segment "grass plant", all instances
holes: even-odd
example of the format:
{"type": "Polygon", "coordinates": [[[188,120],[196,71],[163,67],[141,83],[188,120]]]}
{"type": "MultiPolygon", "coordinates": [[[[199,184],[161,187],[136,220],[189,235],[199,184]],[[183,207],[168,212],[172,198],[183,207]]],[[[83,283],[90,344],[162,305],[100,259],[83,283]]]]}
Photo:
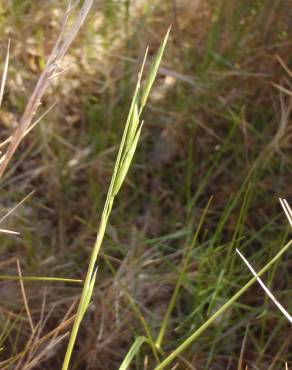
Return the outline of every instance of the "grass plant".
{"type": "Polygon", "coordinates": [[[141,68],[125,127],[113,173],[105,204],[103,211],[95,244],[93,248],[87,272],[81,297],[69,342],[63,365],[62,370],[67,370],[69,365],[74,345],[82,319],[90,303],[94,287],[98,269],[97,260],[106,229],[107,224],[115,198],[119,191],[123,183],[128,171],[138,143],[143,123],[140,118],[141,114],[146,103],[157,73],[169,35],[170,30],[169,28],[152,65],[147,79],[143,88],[141,88],[141,80],[144,67],[147,56],[147,49],[141,68]]]}

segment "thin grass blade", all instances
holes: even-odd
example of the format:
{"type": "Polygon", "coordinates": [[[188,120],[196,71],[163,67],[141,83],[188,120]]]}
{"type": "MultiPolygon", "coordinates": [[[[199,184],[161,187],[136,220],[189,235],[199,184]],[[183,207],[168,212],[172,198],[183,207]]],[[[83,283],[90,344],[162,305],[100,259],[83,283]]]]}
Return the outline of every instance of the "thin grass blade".
{"type": "Polygon", "coordinates": [[[283,209],[288,220],[292,228],[292,211],[287,201],[285,200],[287,199],[283,199],[279,198],[279,200],[283,209]]]}
{"type": "Polygon", "coordinates": [[[55,282],[70,283],[79,283],[77,284],[83,283],[83,280],[79,279],[75,279],[58,277],[50,277],[30,276],[23,276],[20,278],[19,276],[15,275],[0,275],[0,280],[17,280],[32,281],[30,282],[37,281],[55,282]]]}
{"type": "Polygon", "coordinates": [[[4,65],[1,82],[0,89],[0,108],[2,104],[3,94],[4,96],[4,91],[7,75],[9,62],[10,48],[10,38],[8,41],[6,56],[5,60],[4,65]]]}
{"type": "Polygon", "coordinates": [[[92,296],[93,291],[96,279],[97,271],[97,267],[93,275],[89,285],[86,291],[86,293],[84,301],[82,303],[81,315],[80,319],[81,321],[84,315],[85,314],[90,302],[90,300],[92,296]]]}
{"type": "Polygon", "coordinates": [[[139,351],[141,347],[146,340],[148,339],[143,336],[140,336],[136,338],[136,339],[126,356],[121,365],[119,368],[119,370],[125,370],[129,369],[131,362],[136,354],[138,354],[139,351]]]}
{"type": "Polygon", "coordinates": [[[191,243],[183,259],[182,265],[180,269],[180,273],[178,277],[174,291],[168,306],[157,337],[156,342],[156,346],[160,349],[169,321],[172,310],[173,311],[178,295],[180,289],[183,281],[184,275],[185,274],[190,260],[192,255],[193,249],[195,248],[200,231],[202,227],[208,210],[212,200],[212,196],[208,202],[200,218],[198,225],[191,243]]]}

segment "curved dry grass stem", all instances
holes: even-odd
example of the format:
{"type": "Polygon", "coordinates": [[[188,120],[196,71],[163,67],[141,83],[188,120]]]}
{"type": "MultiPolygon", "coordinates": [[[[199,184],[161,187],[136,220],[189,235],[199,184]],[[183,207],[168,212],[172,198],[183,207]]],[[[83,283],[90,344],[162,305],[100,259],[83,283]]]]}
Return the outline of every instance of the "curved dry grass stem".
{"type": "Polygon", "coordinates": [[[282,207],[289,222],[292,228],[292,211],[286,199],[283,199],[279,198],[280,203],[282,207]]]}
{"type": "Polygon", "coordinates": [[[248,261],[237,248],[236,251],[241,258],[247,266],[257,280],[258,282],[265,292],[277,307],[287,319],[290,323],[291,325],[292,323],[292,317],[280,303],[263,282],[258,276],[258,275],[251,265],[248,261]]]}
{"type": "Polygon", "coordinates": [[[3,222],[13,213],[24,203],[25,203],[27,199],[31,197],[35,192],[35,189],[28,194],[19,202],[1,217],[0,221],[0,225],[3,222]]]}
{"type": "Polygon", "coordinates": [[[17,269],[19,277],[20,287],[21,285],[21,290],[23,298],[25,308],[28,318],[30,326],[32,333],[36,332],[35,331],[35,326],[34,326],[31,314],[29,307],[23,282],[22,278],[22,274],[21,270],[20,263],[19,259],[16,260],[17,264],[17,269]]]}
{"type": "Polygon", "coordinates": [[[64,57],[76,36],[80,28],[84,22],[92,5],[94,0],[84,0],[83,4],[70,30],[65,34],[68,18],[75,5],[71,6],[71,0],[68,4],[67,10],[64,16],[59,35],[50,55],[44,70],[40,76],[17,127],[13,135],[6,152],[0,160],[0,176],[1,178],[12,157],[26,133],[30,126],[33,118],[40,104],[42,97],[50,84],[54,75],[60,71],[61,63],[64,57]]]}

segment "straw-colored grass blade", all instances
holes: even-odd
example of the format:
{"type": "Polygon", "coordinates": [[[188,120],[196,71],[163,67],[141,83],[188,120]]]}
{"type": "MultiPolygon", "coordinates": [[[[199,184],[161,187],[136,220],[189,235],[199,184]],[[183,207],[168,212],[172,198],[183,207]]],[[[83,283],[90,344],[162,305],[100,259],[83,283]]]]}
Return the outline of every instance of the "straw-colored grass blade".
{"type": "Polygon", "coordinates": [[[285,200],[287,199],[282,199],[280,198],[279,200],[282,207],[289,222],[292,228],[292,211],[287,201],[285,200]]]}
{"type": "Polygon", "coordinates": [[[279,302],[267,287],[263,282],[258,276],[258,275],[251,265],[248,261],[237,248],[236,251],[241,258],[247,266],[252,273],[256,278],[258,282],[265,292],[277,307],[287,319],[292,325],[292,318],[291,316],[279,302]]]}
{"type": "Polygon", "coordinates": [[[75,279],[58,277],[52,277],[32,276],[21,276],[21,279],[19,276],[15,275],[0,275],[0,280],[21,280],[31,282],[38,281],[38,282],[42,281],[49,282],[71,283],[75,283],[79,284],[83,283],[83,280],[79,279],[75,279]]]}
{"type": "Polygon", "coordinates": [[[9,62],[10,48],[10,38],[8,41],[6,56],[3,69],[1,82],[0,89],[0,108],[2,104],[3,94],[4,96],[4,91],[7,75],[9,62]]]}

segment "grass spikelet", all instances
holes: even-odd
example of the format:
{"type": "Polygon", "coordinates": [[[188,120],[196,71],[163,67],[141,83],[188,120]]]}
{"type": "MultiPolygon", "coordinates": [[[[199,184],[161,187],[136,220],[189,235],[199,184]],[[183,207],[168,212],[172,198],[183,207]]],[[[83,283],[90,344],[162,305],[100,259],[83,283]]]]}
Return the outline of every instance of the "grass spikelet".
{"type": "Polygon", "coordinates": [[[157,55],[151,67],[148,79],[146,82],[143,92],[141,100],[141,110],[143,109],[147,101],[149,94],[151,90],[158,71],[159,66],[163,55],[164,51],[169,35],[171,28],[170,26],[163,41],[158,51],[157,55]]]}

